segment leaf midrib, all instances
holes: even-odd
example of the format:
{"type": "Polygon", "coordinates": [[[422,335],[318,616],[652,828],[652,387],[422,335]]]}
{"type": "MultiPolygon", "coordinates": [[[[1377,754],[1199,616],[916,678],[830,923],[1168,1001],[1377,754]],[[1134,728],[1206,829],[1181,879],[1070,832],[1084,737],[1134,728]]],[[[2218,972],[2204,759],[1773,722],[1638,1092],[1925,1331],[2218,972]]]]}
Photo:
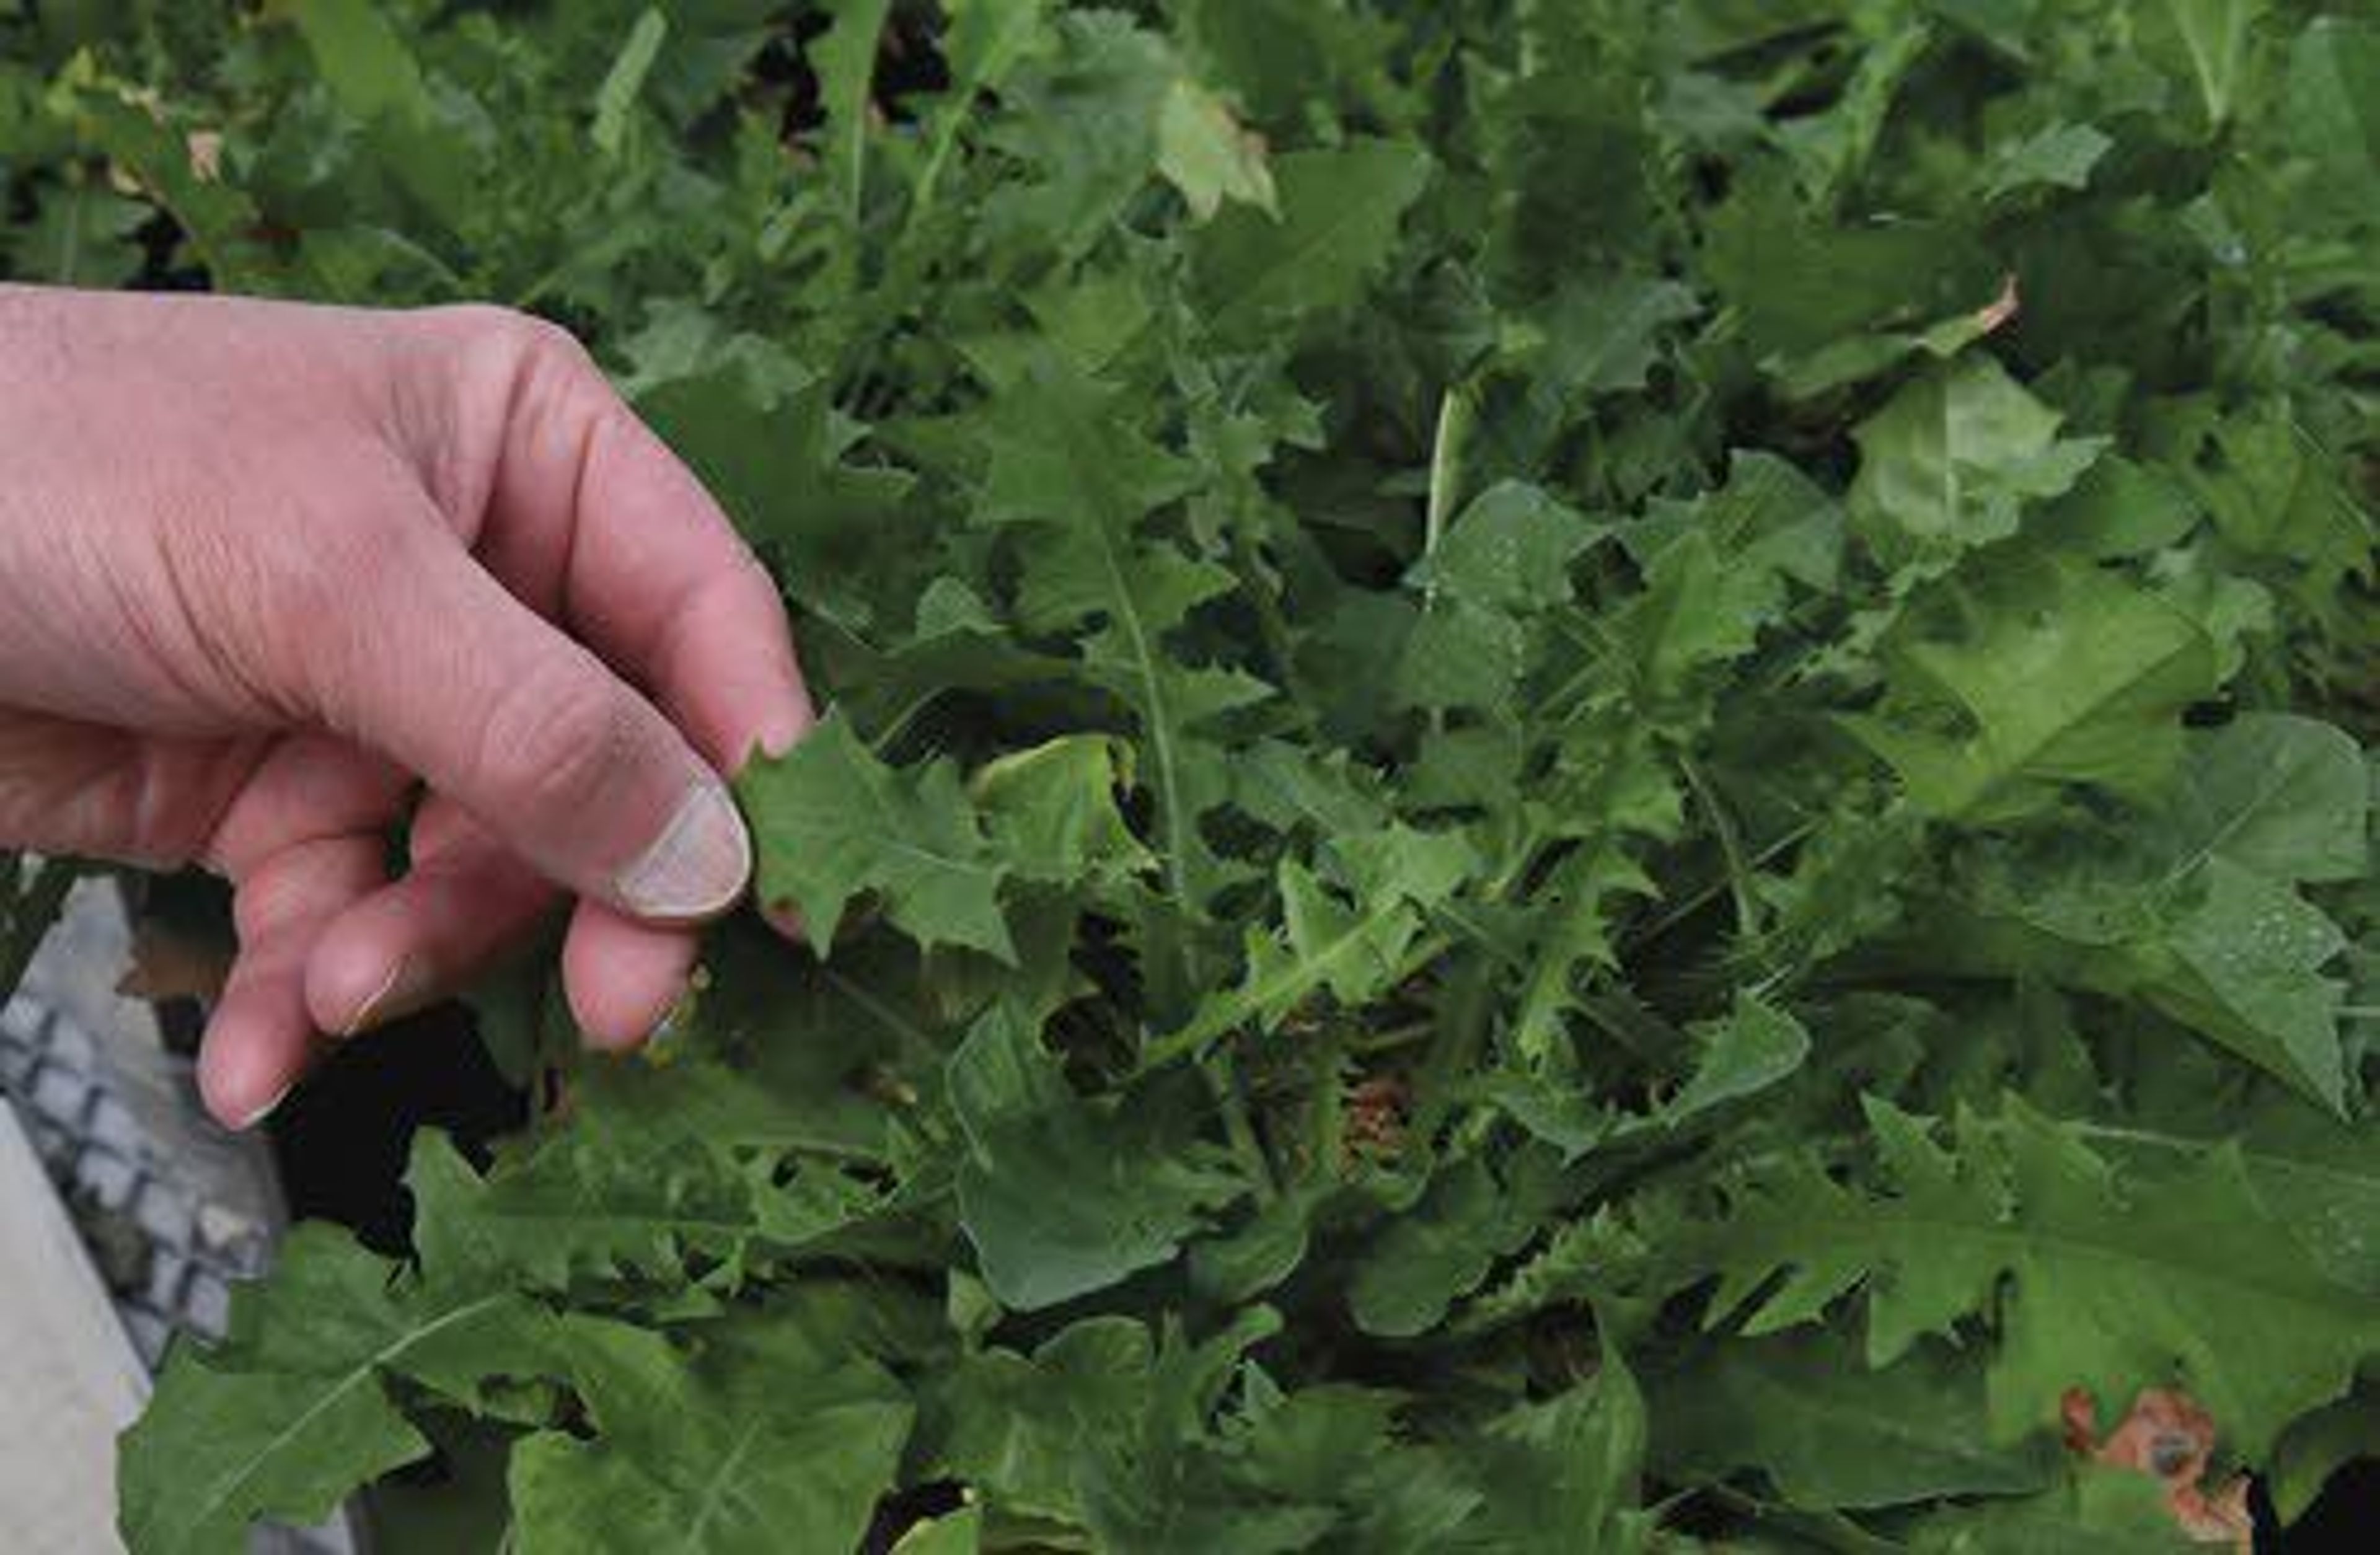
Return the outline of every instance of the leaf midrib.
{"type": "Polygon", "coordinates": [[[1328,975],[1376,931],[1410,907],[1403,897],[1392,894],[1387,903],[1361,916],[1314,954],[1296,958],[1281,972],[1235,990],[1201,1018],[1148,1046],[1142,1066],[1151,1068],[1199,1049],[1254,1015],[1277,998],[1300,996],[1328,980],[1328,975]]]}
{"type": "Polygon", "coordinates": [[[1306,240],[1293,248],[1281,261],[1261,271],[1256,279],[1242,286],[1231,300],[1216,310],[1213,321],[1219,330],[1239,326],[1263,315],[1255,309],[1259,302],[1269,304],[1270,296],[1281,289],[1283,277],[1303,271],[1317,255],[1339,247],[1345,232],[1361,225],[1373,207],[1368,196],[1346,203],[1306,240]]]}
{"type": "Polygon", "coordinates": [[[693,1518],[678,1549],[696,1552],[705,1548],[701,1540],[705,1530],[722,1506],[733,1498],[736,1471],[759,1438],[764,1426],[764,1417],[757,1414],[746,1421],[731,1450],[722,1457],[716,1469],[702,1485],[697,1498],[697,1515],[693,1518]]]}
{"type": "Polygon", "coordinates": [[[2159,601],[2152,601],[2178,617],[2189,630],[2174,646],[2093,698],[2071,717],[2058,723],[2038,737],[2020,744],[2013,750],[1992,738],[1991,725],[1984,725],[1974,744],[1996,757],[2005,754],[2008,759],[1992,761],[1987,778],[1974,785],[1948,819],[1961,820],[2010,783],[2019,779],[2047,750],[2076,730],[2096,722],[2105,711],[2192,651],[2205,646],[2204,631],[2159,601]]]}
{"type": "Polygon", "coordinates": [[[495,1307],[512,1297],[502,1292],[464,1305],[407,1333],[355,1365],[279,1431],[215,1481],[201,1498],[194,1514],[181,1524],[186,1530],[201,1529],[244,1488],[285,1445],[303,1433],[334,1403],[368,1379],[377,1380],[380,1371],[409,1349],[461,1321],[495,1307]]]}

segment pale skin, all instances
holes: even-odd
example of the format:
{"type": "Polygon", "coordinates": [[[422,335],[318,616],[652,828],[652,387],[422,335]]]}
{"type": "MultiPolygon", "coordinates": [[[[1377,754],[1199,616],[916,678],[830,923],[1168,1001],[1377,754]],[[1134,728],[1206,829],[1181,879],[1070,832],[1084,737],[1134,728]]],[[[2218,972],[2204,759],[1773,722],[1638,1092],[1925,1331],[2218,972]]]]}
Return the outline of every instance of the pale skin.
{"type": "Polygon", "coordinates": [[[590,1042],[627,1048],[650,1034],[685,990],[699,924],[735,904],[751,872],[750,844],[722,781],[758,753],[788,749],[812,720],[778,591],[696,479],[619,400],[577,346],[552,326],[490,308],[382,313],[216,298],[156,298],[0,285],[0,846],[169,867],[197,862],[232,881],[240,952],[200,1048],[200,1089],[215,1117],[237,1128],[268,1114],[326,1046],[444,998],[567,906],[563,978],[590,1042]],[[411,868],[392,880],[386,843],[403,825],[411,868]]]}

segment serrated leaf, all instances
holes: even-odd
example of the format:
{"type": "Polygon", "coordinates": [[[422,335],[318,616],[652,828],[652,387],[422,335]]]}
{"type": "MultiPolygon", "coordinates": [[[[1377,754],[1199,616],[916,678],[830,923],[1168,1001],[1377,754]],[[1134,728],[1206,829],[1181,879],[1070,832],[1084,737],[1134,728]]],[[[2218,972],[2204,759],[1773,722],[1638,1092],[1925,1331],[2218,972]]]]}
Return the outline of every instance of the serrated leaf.
{"type": "Polygon", "coordinates": [[[468,1405],[481,1378],[536,1374],[550,1366],[543,1313],[512,1292],[461,1283],[428,1287],[397,1277],[385,1262],[330,1228],[303,1227],[285,1243],[271,1287],[242,1294],[232,1339],[214,1352],[177,1351],[149,1410],[123,1439],[121,1533],[139,1554],[244,1550],[249,1525],[265,1517],[310,1524],[326,1518],[346,1494],[431,1450],[390,1394],[394,1379],[420,1379],[468,1405]]]}
{"type": "Polygon", "coordinates": [[[1728,1016],[1693,1028],[1701,1048],[1695,1069],[1661,1111],[1665,1123],[1673,1127],[1711,1110],[1766,1090],[1793,1074],[1808,1055],[1811,1044],[1808,1031],[1789,1014],[1766,1004],[1751,994],[1740,994],[1728,1016]]]}
{"type": "Polygon", "coordinates": [[[1146,744],[1144,773],[1157,801],[1160,857],[1176,898],[1193,912],[1210,887],[1214,855],[1198,830],[1199,817],[1223,798],[1225,775],[1197,736],[1198,724],[1265,695],[1262,684],[1232,672],[1188,665],[1169,652],[1164,640],[1194,607],[1233,587],[1230,572],[1138,533],[1152,510],[1182,494],[1189,482],[1186,468],[1113,414],[1112,390],[1053,364],[987,422],[990,458],[980,519],[1024,531],[1026,555],[1020,601],[1027,622],[1043,629],[1089,628],[1083,646],[1086,671],[1136,711],[1146,744]]]}
{"type": "Polygon", "coordinates": [[[2215,646],[2198,623],[2163,600],[2103,571],[2061,562],[2018,562],[1951,587],[1934,613],[1907,621],[1884,645],[1888,674],[1899,696],[1884,713],[1848,721],[1851,730],[1895,768],[1913,803],[1929,815],[1973,822],[2020,816],[2051,802],[2063,784],[2088,783],[2134,796],[2153,795],[2173,771],[2183,748],[2180,711],[2215,685],[2215,646]],[[1925,725],[1947,723],[1959,732],[1942,733],[1925,725]]]}
{"type": "Polygon", "coordinates": [[[2202,1400],[2243,1452],[2260,1459],[2290,1419],[2339,1395],[2380,1338],[2380,1305],[2331,1281],[2290,1236],[2264,1215],[2236,1150],[2221,1149],[2173,1174],[2119,1177],[2075,1135],[2014,1103],[1996,1124],[1964,1119],[1950,1149],[1937,1143],[1923,1123],[1874,1101],[1868,1110],[1886,1184],[1879,1191],[1839,1184],[1804,1162],[1755,1186],[1698,1258],[1727,1273],[1713,1315],[1734,1309],[1781,1268],[1784,1282],[1750,1303],[1747,1333],[1779,1332],[1813,1320],[1852,1290],[1864,1288],[1870,1365],[1891,1366],[1925,1334],[1947,1335],[1992,1307],[1998,1282],[2014,1282],[1998,1306],[1987,1387],[1992,1440],[2011,1440],[2054,1423],[2064,1390],[2078,1386],[2101,1398],[2129,1397],[2143,1386],[2181,1385],[2202,1400]]]}
{"type": "Polygon", "coordinates": [[[514,1450],[509,1479],[516,1513],[515,1540],[522,1551],[741,1551],[766,1545],[825,1550],[855,1548],[868,1526],[878,1498],[891,1488],[911,1421],[912,1407],[892,1378],[867,1365],[821,1366],[796,1351],[749,1342],[748,1367],[727,1367],[742,1346],[730,1345],[706,1367],[674,1354],[666,1342],[644,1330],[580,1318],[566,1330],[565,1347],[602,1429],[591,1441],[556,1431],[528,1436],[514,1450]]]}
{"type": "Polygon", "coordinates": [[[924,945],[958,945],[1013,961],[1015,953],[997,899],[1004,865],[994,853],[955,772],[947,762],[903,772],[878,760],[845,720],[831,715],[782,759],[756,760],[737,781],[737,791],[751,820],[757,855],[756,887],[764,902],[797,909],[822,954],[831,953],[835,931],[853,899],[866,893],[881,900],[888,917],[924,945]]]}
{"type": "Polygon", "coordinates": [[[1429,155],[1411,144],[1381,140],[1354,140],[1339,149],[1286,153],[1272,160],[1281,217],[1246,210],[1225,212],[1192,248],[1198,293],[1206,304],[1208,327],[1222,341],[1240,346],[1254,344],[1269,332],[1346,309],[1361,298],[1367,278],[1381,267],[1404,211],[1418,198],[1433,168],[1429,155]]]}
{"type": "Polygon", "coordinates": [[[1275,1027],[1307,996],[1326,989],[1346,1005],[1358,1005],[1386,990],[1402,972],[1402,956],[1422,929],[1426,913],[1450,896],[1476,867],[1476,856],[1461,834],[1392,827],[1386,832],[1340,840],[1336,852],[1347,895],[1343,899],[1301,865],[1285,862],[1279,876],[1282,919],[1279,930],[1252,929],[1247,942],[1245,975],[1238,987],[1208,998],[1188,1024],[1150,1042],[1144,1051],[1145,1066],[1197,1051],[1244,1023],[1275,1027]]]}
{"type": "Polygon", "coordinates": [[[1164,98],[1158,124],[1159,170],[1183,195],[1196,221],[1210,220],[1227,200],[1248,204],[1273,215],[1279,215],[1276,190],[1261,140],[1241,126],[1225,104],[1212,93],[1186,79],[1175,80],[1164,98]]]}
{"type": "Polygon", "coordinates": [[[1439,1173],[1416,1206],[1389,1221],[1357,1260],[1346,1288],[1350,1312],[1363,1331],[1390,1338],[1414,1338],[1439,1325],[1455,1301],[1478,1286],[1497,1259],[1512,1255],[1533,1233],[1556,1184],[1538,1157],[1504,1182],[1475,1158],[1439,1173]]]}
{"type": "Polygon", "coordinates": [[[1606,1346],[1594,1377],[1544,1403],[1521,1405],[1488,1424],[1467,1447],[1487,1492],[1478,1510],[1447,1544],[1450,1549],[1512,1551],[1516,1555],[1555,1555],[1585,1545],[1617,1554],[1653,1547],[1653,1517],[1636,1507],[1647,1436],[1642,1390],[1617,1351],[1606,1346]]]}

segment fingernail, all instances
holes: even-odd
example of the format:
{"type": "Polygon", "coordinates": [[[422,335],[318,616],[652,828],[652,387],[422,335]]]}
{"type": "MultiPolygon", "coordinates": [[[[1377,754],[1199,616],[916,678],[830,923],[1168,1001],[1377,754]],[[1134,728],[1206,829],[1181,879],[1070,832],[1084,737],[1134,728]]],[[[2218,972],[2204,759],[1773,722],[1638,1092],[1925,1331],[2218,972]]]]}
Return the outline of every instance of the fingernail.
{"type": "Polygon", "coordinates": [[[265,1121],[280,1107],[294,1088],[294,1081],[285,1084],[266,1100],[249,1113],[236,1124],[236,1130],[242,1132],[252,1129],[265,1121]]]}
{"type": "Polygon", "coordinates": [[[379,986],[359,1003],[338,1035],[343,1039],[351,1039],[373,1028],[411,998],[416,990],[412,961],[401,955],[390,968],[379,986]]]}
{"type": "Polygon", "coordinates": [[[637,917],[662,921],[695,919],[713,916],[732,905],[743,891],[751,868],[751,844],[742,820],[725,789],[714,781],[702,781],[691,791],[656,841],[617,877],[621,903],[637,917]]]}

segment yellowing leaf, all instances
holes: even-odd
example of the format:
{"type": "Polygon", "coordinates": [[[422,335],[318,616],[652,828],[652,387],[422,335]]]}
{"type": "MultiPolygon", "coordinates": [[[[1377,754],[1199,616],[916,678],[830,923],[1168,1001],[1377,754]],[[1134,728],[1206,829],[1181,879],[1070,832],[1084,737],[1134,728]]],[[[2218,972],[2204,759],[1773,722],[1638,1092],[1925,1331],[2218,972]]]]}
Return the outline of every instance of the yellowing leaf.
{"type": "Polygon", "coordinates": [[[1243,202],[1278,215],[1277,195],[1261,139],[1244,128],[1222,101],[1190,79],[1176,79],[1166,94],[1159,117],[1159,171],[1179,189],[1198,222],[1212,218],[1226,200],[1243,202]]]}

